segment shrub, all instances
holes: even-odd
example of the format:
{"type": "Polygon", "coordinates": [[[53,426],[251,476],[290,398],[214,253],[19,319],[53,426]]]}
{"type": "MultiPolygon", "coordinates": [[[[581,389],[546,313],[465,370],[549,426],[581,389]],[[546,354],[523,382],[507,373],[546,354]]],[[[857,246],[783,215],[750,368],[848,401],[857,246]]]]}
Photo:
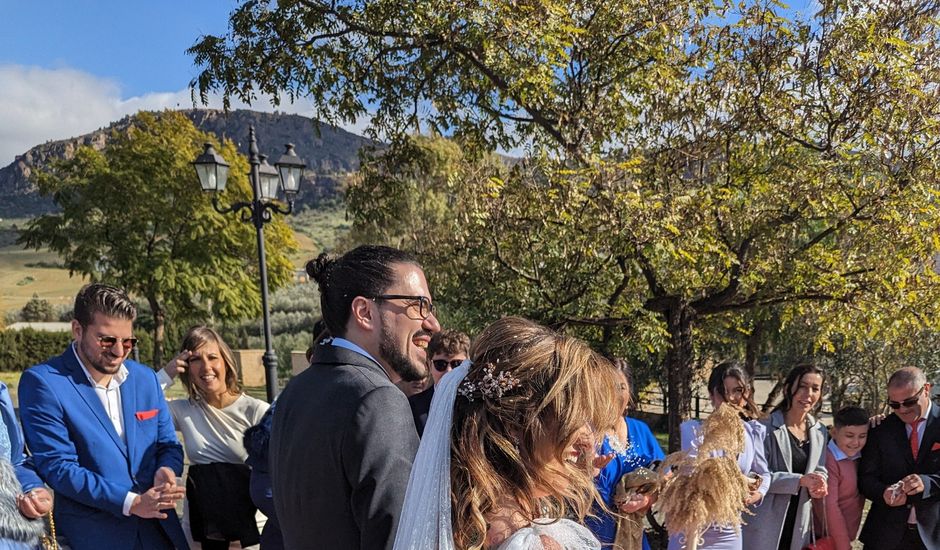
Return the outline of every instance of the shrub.
{"type": "Polygon", "coordinates": [[[70,332],[54,332],[38,331],[31,329],[0,331],[0,371],[22,371],[49,358],[61,354],[72,340],[70,332]]]}
{"type": "Polygon", "coordinates": [[[57,320],[57,315],[51,303],[34,293],[31,299],[25,304],[20,313],[20,317],[23,321],[30,322],[48,322],[57,320]]]}

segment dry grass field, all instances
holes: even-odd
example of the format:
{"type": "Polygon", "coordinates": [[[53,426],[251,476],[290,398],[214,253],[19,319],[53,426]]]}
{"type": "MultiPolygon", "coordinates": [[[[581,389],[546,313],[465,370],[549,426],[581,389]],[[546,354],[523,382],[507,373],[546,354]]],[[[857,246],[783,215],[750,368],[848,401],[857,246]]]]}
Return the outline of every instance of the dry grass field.
{"type": "MultiPolygon", "coordinates": [[[[68,271],[60,267],[61,263],[57,255],[47,250],[25,250],[15,243],[17,235],[16,227],[24,225],[27,219],[0,219],[0,316],[19,311],[34,294],[56,306],[67,306],[71,304],[77,291],[86,282],[80,275],[70,276],[68,271]]],[[[297,270],[302,270],[306,262],[320,253],[325,248],[332,248],[341,234],[348,230],[349,225],[345,218],[345,212],[340,206],[316,211],[306,210],[287,218],[294,228],[294,233],[300,248],[290,259],[297,270]]]]}
{"type": "Polygon", "coordinates": [[[25,250],[15,244],[16,232],[12,227],[25,224],[25,219],[5,219],[0,222],[0,314],[19,311],[34,294],[56,305],[66,305],[72,302],[77,291],[85,281],[79,276],[70,277],[68,271],[60,267],[54,267],[60,264],[58,256],[48,251],[25,250]]]}

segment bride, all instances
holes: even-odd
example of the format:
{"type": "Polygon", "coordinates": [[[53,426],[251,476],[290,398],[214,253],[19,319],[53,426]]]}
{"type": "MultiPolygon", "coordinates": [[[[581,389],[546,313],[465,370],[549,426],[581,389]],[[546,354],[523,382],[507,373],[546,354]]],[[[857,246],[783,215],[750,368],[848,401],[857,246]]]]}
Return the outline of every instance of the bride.
{"type": "Polygon", "coordinates": [[[597,497],[590,466],[594,456],[593,436],[588,426],[605,426],[614,423],[616,390],[608,374],[609,364],[584,343],[519,317],[506,317],[486,327],[471,346],[470,359],[443,378],[435,390],[429,418],[411,474],[394,548],[398,550],[457,549],[539,550],[600,548],[600,544],[586,528],[567,517],[582,520],[597,497]]]}

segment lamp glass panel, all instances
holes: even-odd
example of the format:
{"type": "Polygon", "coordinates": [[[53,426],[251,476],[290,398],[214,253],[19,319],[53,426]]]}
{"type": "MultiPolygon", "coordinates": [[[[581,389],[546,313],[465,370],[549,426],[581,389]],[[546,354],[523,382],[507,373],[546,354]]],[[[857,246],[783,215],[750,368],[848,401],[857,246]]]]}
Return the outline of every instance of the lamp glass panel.
{"type": "Polygon", "coordinates": [[[215,191],[217,182],[215,170],[213,165],[203,164],[195,164],[195,166],[201,187],[205,191],[215,191]]]}
{"type": "Polygon", "coordinates": [[[279,182],[277,174],[269,174],[262,172],[259,174],[260,182],[260,192],[262,200],[272,200],[276,198],[277,190],[279,182]]]}
{"type": "Polygon", "coordinates": [[[281,180],[285,193],[296,193],[299,187],[302,170],[302,168],[294,166],[288,166],[282,165],[278,167],[280,174],[281,180]]]}
{"type": "Polygon", "coordinates": [[[216,164],[215,166],[216,182],[216,189],[220,192],[225,190],[226,186],[229,169],[229,165],[216,164]]]}

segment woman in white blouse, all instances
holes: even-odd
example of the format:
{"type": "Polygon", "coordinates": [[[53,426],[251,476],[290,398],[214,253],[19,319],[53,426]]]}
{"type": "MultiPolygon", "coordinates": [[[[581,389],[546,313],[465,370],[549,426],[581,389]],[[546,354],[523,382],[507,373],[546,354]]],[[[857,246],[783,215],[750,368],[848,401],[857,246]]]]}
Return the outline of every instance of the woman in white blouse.
{"type": "Polygon", "coordinates": [[[176,429],[182,433],[184,447],[190,465],[186,481],[187,496],[184,526],[188,523],[192,539],[201,543],[204,550],[228,549],[230,541],[240,541],[242,548],[259,543],[259,534],[255,517],[256,510],[249,495],[250,470],[245,463],[247,455],[242,442],[244,431],[259,422],[269,405],[242,392],[231,350],[217,332],[205,326],[191,328],[184,337],[180,354],[173,358],[163,371],[171,376],[178,371],[190,397],[170,401],[169,406],[176,429]]]}

